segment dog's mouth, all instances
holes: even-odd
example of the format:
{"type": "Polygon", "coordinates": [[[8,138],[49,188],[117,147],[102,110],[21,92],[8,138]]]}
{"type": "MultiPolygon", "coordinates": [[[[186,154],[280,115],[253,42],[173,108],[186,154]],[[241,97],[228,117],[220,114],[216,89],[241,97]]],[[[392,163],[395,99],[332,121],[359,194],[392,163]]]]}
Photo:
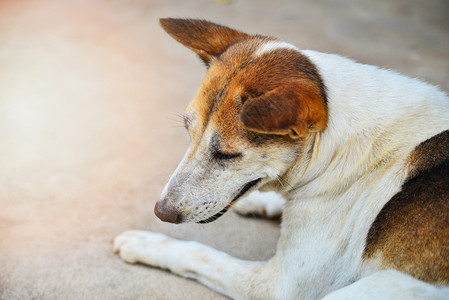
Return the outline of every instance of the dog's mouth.
{"type": "Polygon", "coordinates": [[[262,178],[257,179],[249,182],[242,187],[242,188],[239,192],[226,207],[216,214],[201,221],[199,221],[196,223],[204,224],[212,222],[216,220],[228,211],[232,206],[235,201],[236,201],[246,193],[252,188],[260,182],[262,178]]]}

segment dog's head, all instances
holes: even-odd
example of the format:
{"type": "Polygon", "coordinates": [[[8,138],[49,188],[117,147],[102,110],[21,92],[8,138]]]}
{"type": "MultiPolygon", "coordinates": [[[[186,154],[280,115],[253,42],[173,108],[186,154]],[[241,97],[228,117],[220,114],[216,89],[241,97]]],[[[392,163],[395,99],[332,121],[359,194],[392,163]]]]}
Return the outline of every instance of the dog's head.
{"type": "Polygon", "coordinates": [[[155,213],[161,220],[174,223],[189,222],[207,223],[214,220],[223,214],[235,201],[248,192],[278,178],[297,160],[304,140],[309,134],[321,131],[326,127],[327,115],[324,86],[314,65],[293,46],[270,37],[250,35],[206,21],[179,19],[161,19],[160,23],[164,30],[179,42],[197,53],[208,67],[204,80],[196,96],[185,111],[185,125],[191,137],[190,147],[163,191],[161,200],[155,205],[155,213]]]}

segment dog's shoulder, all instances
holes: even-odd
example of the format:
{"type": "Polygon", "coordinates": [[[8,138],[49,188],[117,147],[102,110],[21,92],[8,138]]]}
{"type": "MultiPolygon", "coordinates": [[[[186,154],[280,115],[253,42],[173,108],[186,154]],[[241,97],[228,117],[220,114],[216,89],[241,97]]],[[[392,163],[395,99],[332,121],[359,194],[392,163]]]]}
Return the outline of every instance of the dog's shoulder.
{"type": "Polygon", "coordinates": [[[419,144],[409,156],[409,176],[398,193],[384,206],[372,225],[368,234],[364,255],[364,259],[379,259],[382,268],[393,268],[409,274],[422,280],[433,283],[449,283],[449,242],[449,181],[449,129],[419,144]]]}

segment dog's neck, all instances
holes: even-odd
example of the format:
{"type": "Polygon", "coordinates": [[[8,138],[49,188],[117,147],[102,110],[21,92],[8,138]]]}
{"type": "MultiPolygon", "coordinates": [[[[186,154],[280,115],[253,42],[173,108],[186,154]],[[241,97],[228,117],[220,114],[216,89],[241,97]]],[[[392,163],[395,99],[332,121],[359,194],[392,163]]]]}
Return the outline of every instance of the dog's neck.
{"type": "Polygon", "coordinates": [[[277,188],[286,194],[295,194],[286,198],[323,196],[331,200],[346,192],[355,182],[366,181],[365,185],[376,184],[376,177],[390,172],[397,179],[390,184],[400,186],[407,175],[407,169],[403,167],[412,151],[419,143],[448,128],[449,121],[447,115],[448,107],[441,108],[441,97],[446,97],[443,93],[435,95],[435,99],[424,99],[415,94],[405,95],[396,95],[395,90],[405,91],[408,85],[419,86],[423,89],[428,89],[427,85],[386,70],[380,70],[376,67],[358,64],[348,64],[348,59],[310,51],[303,52],[317,65],[327,87],[328,99],[329,123],[324,131],[307,137],[301,154],[295,164],[284,174],[283,179],[289,183],[277,188]],[[404,88],[397,89],[398,84],[404,88]],[[384,89],[376,89],[379,85],[384,89]],[[426,114],[426,110],[433,113],[426,114]]]}

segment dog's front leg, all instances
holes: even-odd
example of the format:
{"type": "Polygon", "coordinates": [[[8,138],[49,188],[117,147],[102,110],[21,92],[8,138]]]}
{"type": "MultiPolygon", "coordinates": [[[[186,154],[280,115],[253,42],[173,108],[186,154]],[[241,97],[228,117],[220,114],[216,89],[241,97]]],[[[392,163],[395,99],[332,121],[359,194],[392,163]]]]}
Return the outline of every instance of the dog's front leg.
{"type": "Polygon", "coordinates": [[[143,231],[132,230],[123,233],[114,239],[114,251],[120,254],[121,258],[129,263],[141,263],[169,270],[184,277],[195,279],[212,289],[235,299],[259,299],[272,298],[269,294],[270,289],[268,279],[269,275],[264,267],[267,263],[246,261],[232,257],[227,254],[197,242],[187,241],[180,241],[158,233],[143,231]]]}

